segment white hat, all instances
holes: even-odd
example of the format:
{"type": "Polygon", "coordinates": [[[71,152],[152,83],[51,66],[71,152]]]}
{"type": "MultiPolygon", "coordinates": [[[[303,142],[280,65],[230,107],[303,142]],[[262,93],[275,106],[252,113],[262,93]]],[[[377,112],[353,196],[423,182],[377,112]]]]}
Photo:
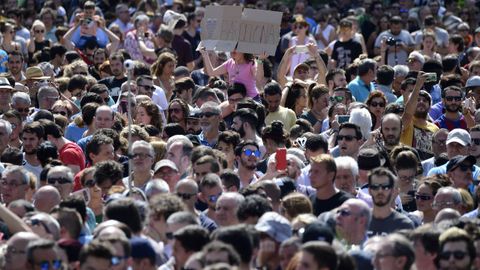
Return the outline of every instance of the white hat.
{"type": "Polygon", "coordinates": [[[455,142],[460,144],[463,146],[467,146],[471,144],[471,138],[469,133],[464,129],[456,128],[458,129],[454,129],[448,134],[446,142],[447,145],[453,142],[455,142]]]}
{"type": "Polygon", "coordinates": [[[176,24],[181,20],[182,20],[186,23],[187,23],[187,19],[185,15],[178,13],[175,12],[171,10],[167,10],[164,15],[163,18],[164,23],[168,26],[169,29],[173,30],[176,24]]]}
{"type": "Polygon", "coordinates": [[[3,77],[0,77],[0,88],[4,89],[8,89],[13,90],[13,88],[9,82],[7,78],[3,77]]]}

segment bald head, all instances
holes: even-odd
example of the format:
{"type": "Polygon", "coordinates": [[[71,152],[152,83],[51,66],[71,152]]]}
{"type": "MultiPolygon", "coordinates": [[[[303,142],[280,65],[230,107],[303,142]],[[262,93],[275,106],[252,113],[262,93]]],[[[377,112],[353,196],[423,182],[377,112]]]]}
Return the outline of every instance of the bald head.
{"type": "Polygon", "coordinates": [[[34,196],[34,205],[37,211],[48,213],[56,206],[61,202],[61,197],[59,192],[55,187],[51,186],[44,186],[39,189],[36,192],[34,196]]]}
{"type": "Polygon", "coordinates": [[[192,193],[198,193],[198,184],[192,179],[184,179],[179,181],[178,180],[176,187],[175,186],[175,191],[182,190],[187,190],[192,193]]]}
{"type": "Polygon", "coordinates": [[[434,224],[438,224],[443,221],[447,221],[449,220],[451,221],[458,220],[461,216],[460,212],[454,209],[450,208],[445,208],[441,210],[440,210],[435,217],[434,224]]]}
{"type": "Polygon", "coordinates": [[[9,269],[14,270],[21,269],[25,269],[25,265],[27,260],[26,253],[17,253],[26,250],[29,243],[41,238],[34,233],[30,232],[18,232],[12,236],[7,242],[7,247],[5,255],[5,262],[4,269],[9,269]]]}
{"type": "Polygon", "coordinates": [[[114,122],[114,113],[112,109],[108,106],[104,105],[101,106],[96,109],[95,120],[95,125],[96,129],[105,128],[111,128],[114,122]]]}

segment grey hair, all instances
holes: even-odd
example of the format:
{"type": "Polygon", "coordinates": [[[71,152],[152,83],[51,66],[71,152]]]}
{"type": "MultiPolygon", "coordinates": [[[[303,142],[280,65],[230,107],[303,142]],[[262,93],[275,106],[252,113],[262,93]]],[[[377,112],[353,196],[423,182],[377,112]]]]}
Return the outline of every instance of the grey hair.
{"type": "Polygon", "coordinates": [[[22,184],[28,184],[29,180],[29,176],[27,171],[21,166],[12,165],[12,166],[5,167],[7,168],[2,172],[2,177],[6,176],[7,174],[16,173],[20,174],[21,175],[20,179],[21,177],[22,184]]]}
{"type": "Polygon", "coordinates": [[[145,195],[149,198],[153,195],[155,191],[159,191],[160,194],[169,193],[169,187],[167,183],[164,180],[160,179],[154,179],[150,181],[149,181],[146,186],[145,189],[145,195]]]}
{"type": "Polygon", "coordinates": [[[0,126],[4,126],[9,137],[11,135],[13,130],[12,131],[12,127],[11,123],[3,119],[0,119],[0,126]]]}
{"type": "Polygon", "coordinates": [[[356,160],[349,156],[341,156],[334,159],[337,167],[337,171],[339,169],[346,169],[350,170],[353,176],[357,176],[359,175],[359,171],[358,164],[356,160]]]}
{"type": "Polygon", "coordinates": [[[235,200],[237,204],[237,208],[245,199],[245,197],[239,193],[237,192],[225,192],[224,194],[223,192],[219,199],[223,197],[230,198],[235,200]]]}
{"type": "Polygon", "coordinates": [[[447,187],[442,187],[439,189],[438,190],[435,197],[439,195],[440,194],[451,194],[453,197],[453,201],[455,204],[459,204],[462,203],[462,198],[461,194],[459,190],[455,188],[450,186],[445,186],[447,187]]]}
{"type": "Polygon", "coordinates": [[[18,104],[19,103],[25,103],[29,105],[30,107],[31,103],[30,95],[24,92],[15,92],[12,96],[12,105],[14,106],[18,104]]]}
{"type": "Polygon", "coordinates": [[[370,112],[365,108],[354,108],[350,113],[350,115],[349,122],[357,124],[360,127],[363,138],[363,139],[368,140],[370,137],[370,133],[372,125],[372,120],[370,112]]]}
{"type": "Polygon", "coordinates": [[[48,172],[47,177],[47,179],[49,175],[54,172],[66,172],[66,178],[68,178],[70,182],[73,182],[74,178],[73,172],[72,171],[69,167],[62,165],[60,166],[55,166],[51,168],[48,172]]]}
{"type": "Polygon", "coordinates": [[[403,77],[407,76],[407,75],[409,71],[409,67],[405,65],[397,65],[393,67],[394,71],[394,77],[403,77]]]}
{"type": "Polygon", "coordinates": [[[149,22],[150,20],[150,19],[147,15],[143,14],[138,14],[140,15],[137,15],[134,21],[135,28],[136,26],[137,28],[137,24],[141,22],[145,22],[143,21],[149,22]]]}
{"type": "Polygon", "coordinates": [[[201,109],[203,112],[203,109],[209,109],[218,114],[221,114],[221,110],[219,104],[217,102],[209,101],[202,104],[201,109]]]}
{"type": "Polygon", "coordinates": [[[49,93],[58,93],[58,91],[55,87],[49,86],[42,86],[38,91],[38,99],[42,99],[43,98],[49,93]]]}
{"type": "Polygon", "coordinates": [[[132,147],[131,148],[133,153],[133,150],[139,147],[143,147],[148,149],[149,153],[152,157],[155,157],[155,152],[153,146],[149,143],[145,141],[141,140],[137,141],[135,141],[132,145],[132,147]]]}
{"type": "Polygon", "coordinates": [[[304,151],[298,148],[288,148],[287,150],[287,154],[290,154],[295,156],[301,160],[304,165],[307,163],[307,162],[304,151]]]}
{"type": "Polygon", "coordinates": [[[193,144],[189,138],[184,135],[175,135],[171,137],[167,140],[167,143],[166,148],[168,152],[168,150],[174,143],[179,142],[183,145],[182,146],[183,155],[190,157],[191,153],[193,149],[193,144]]]}
{"type": "Polygon", "coordinates": [[[179,211],[181,212],[172,213],[174,214],[170,215],[166,221],[167,224],[175,224],[194,225],[200,225],[200,220],[194,215],[190,212],[186,211],[179,211]]]}
{"type": "Polygon", "coordinates": [[[54,75],[54,67],[51,63],[47,62],[42,62],[38,64],[37,63],[37,67],[39,67],[41,69],[45,76],[50,76],[54,75]]]}

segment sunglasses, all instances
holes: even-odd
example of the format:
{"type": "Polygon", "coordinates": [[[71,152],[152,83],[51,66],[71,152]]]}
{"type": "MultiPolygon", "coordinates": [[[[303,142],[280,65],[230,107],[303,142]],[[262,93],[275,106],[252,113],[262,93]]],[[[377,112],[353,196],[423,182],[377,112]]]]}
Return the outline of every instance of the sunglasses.
{"type": "Polygon", "coordinates": [[[356,139],[356,137],[351,135],[337,135],[337,140],[340,141],[344,139],[349,142],[355,139],[356,139]]]}
{"type": "Polygon", "coordinates": [[[65,116],[67,116],[67,112],[63,111],[54,111],[51,113],[55,114],[59,114],[65,116]]]}
{"type": "Polygon", "coordinates": [[[472,138],[471,140],[473,144],[478,145],[480,145],[480,138],[474,138],[476,139],[472,138]]]}
{"type": "Polygon", "coordinates": [[[20,113],[29,113],[30,112],[30,108],[17,108],[16,111],[20,113]]]}
{"type": "Polygon", "coordinates": [[[174,238],[174,236],[172,232],[166,232],[165,234],[167,239],[169,240],[173,240],[174,238]]]}
{"type": "Polygon", "coordinates": [[[197,194],[181,193],[176,193],[176,195],[180,198],[184,200],[188,200],[192,198],[192,197],[196,195],[197,194]]]}
{"type": "Polygon", "coordinates": [[[208,118],[210,118],[210,117],[219,115],[218,113],[212,112],[201,112],[203,113],[199,113],[199,118],[202,118],[204,116],[208,118]]]}
{"type": "Polygon", "coordinates": [[[62,269],[62,261],[60,260],[54,260],[50,261],[43,261],[38,264],[42,270],[57,269],[62,269]]]}
{"type": "Polygon", "coordinates": [[[340,209],[336,211],[337,215],[344,217],[348,217],[348,216],[352,215],[351,211],[350,211],[346,209],[340,209]]]}
{"type": "Polygon", "coordinates": [[[441,260],[449,260],[452,255],[453,255],[456,260],[461,260],[467,256],[467,252],[463,251],[444,251],[446,252],[442,252],[438,255],[441,260]]]}
{"type": "Polygon", "coordinates": [[[259,150],[255,150],[255,151],[248,149],[246,149],[243,151],[246,156],[249,157],[253,155],[258,158],[260,158],[261,154],[259,150]]]}
{"type": "Polygon", "coordinates": [[[65,184],[73,182],[71,180],[67,178],[61,177],[56,178],[52,177],[53,178],[48,178],[47,180],[48,184],[52,184],[52,185],[58,182],[58,184],[65,184]]]}
{"type": "Polygon", "coordinates": [[[35,33],[40,34],[38,33],[43,33],[46,31],[44,30],[35,30],[35,33]]]}
{"type": "Polygon", "coordinates": [[[376,102],[374,101],[370,103],[370,106],[375,107],[383,107],[381,108],[385,107],[385,103],[381,102],[376,102]]]}
{"type": "Polygon", "coordinates": [[[415,199],[418,200],[427,201],[432,199],[432,196],[428,195],[424,195],[420,194],[416,193],[418,194],[415,194],[415,199]]]}
{"type": "Polygon", "coordinates": [[[208,201],[212,203],[216,203],[218,199],[222,194],[222,192],[220,192],[220,193],[216,195],[212,195],[208,196],[208,201]]]}
{"type": "Polygon", "coordinates": [[[376,191],[380,189],[384,190],[388,190],[392,189],[393,185],[391,184],[371,184],[370,183],[369,188],[372,190],[376,191]]]}
{"type": "Polygon", "coordinates": [[[306,27],[302,25],[301,25],[295,25],[291,28],[296,29],[301,29],[306,27]]]}
{"type": "Polygon", "coordinates": [[[454,100],[458,102],[461,101],[462,97],[458,96],[448,96],[444,98],[446,99],[446,100],[450,102],[454,100]]]}
{"type": "Polygon", "coordinates": [[[463,172],[465,172],[469,170],[472,171],[474,171],[474,169],[473,165],[465,164],[463,163],[459,165],[458,168],[463,172]]]}
{"type": "Polygon", "coordinates": [[[142,87],[146,89],[146,90],[153,91],[155,90],[155,87],[154,86],[144,85],[137,85],[138,87],[142,87]]]}
{"type": "Polygon", "coordinates": [[[330,97],[330,101],[333,102],[341,102],[345,99],[344,98],[343,96],[333,96],[335,97],[330,97]]]}

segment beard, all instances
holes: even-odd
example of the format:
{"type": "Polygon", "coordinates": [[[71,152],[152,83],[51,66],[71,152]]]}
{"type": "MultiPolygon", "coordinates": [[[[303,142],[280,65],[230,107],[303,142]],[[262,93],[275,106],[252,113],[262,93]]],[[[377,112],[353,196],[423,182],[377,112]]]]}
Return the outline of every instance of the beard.
{"type": "Polygon", "coordinates": [[[377,197],[380,195],[374,196],[372,197],[374,205],[379,207],[383,207],[389,204],[390,204],[392,197],[392,192],[390,192],[387,196],[383,197],[386,199],[384,200],[379,200],[377,197]]]}
{"type": "Polygon", "coordinates": [[[28,155],[33,155],[37,153],[37,148],[35,148],[31,149],[30,151],[28,151],[24,149],[25,154],[28,155]]]}
{"type": "Polygon", "coordinates": [[[391,146],[398,145],[400,141],[400,136],[394,136],[396,137],[390,136],[386,137],[384,137],[384,140],[385,144],[391,146]]]}
{"type": "Polygon", "coordinates": [[[461,106],[456,104],[452,104],[450,105],[446,105],[445,107],[446,111],[451,112],[459,112],[461,108],[461,106]]]}
{"type": "Polygon", "coordinates": [[[248,164],[248,162],[242,159],[241,160],[241,165],[247,169],[251,171],[255,170],[256,168],[256,164],[248,164]]]}
{"type": "Polygon", "coordinates": [[[200,134],[202,130],[201,129],[197,131],[194,131],[196,130],[190,128],[190,129],[187,130],[187,134],[198,135],[200,134]]]}
{"type": "Polygon", "coordinates": [[[428,110],[426,111],[417,111],[419,110],[415,111],[414,115],[416,118],[423,119],[427,119],[428,114],[428,110]]]}

